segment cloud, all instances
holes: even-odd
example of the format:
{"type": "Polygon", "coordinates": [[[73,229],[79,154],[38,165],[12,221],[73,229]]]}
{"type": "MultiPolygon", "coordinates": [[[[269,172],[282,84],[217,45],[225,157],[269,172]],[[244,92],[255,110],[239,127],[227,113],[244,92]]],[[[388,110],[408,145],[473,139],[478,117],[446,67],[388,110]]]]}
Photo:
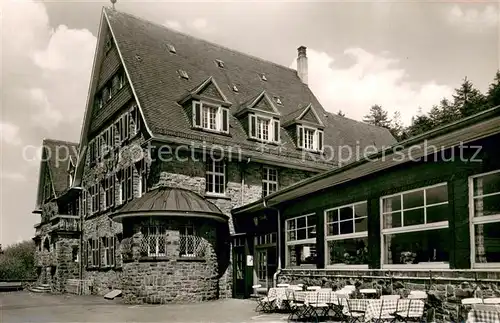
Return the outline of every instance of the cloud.
{"type": "Polygon", "coordinates": [[[0,179],[4,180],[8,180],[18,182],[22,182],[26,181],[26,178],[23,174],[15,172],[3,172],[3,170],[0,174],[0,179]]]}
{"type": "MultiPolygon", "coordinates": [[[[419,107],[425,112],[430,110],[433,104],[438,103],[442,97],[448,96],[453,92],[450,87],[430,81],[420,84],[407,81],[407,72],[399,66],[399,60],[389,57],[387,53],[379,55],[373,54],[360,48],[348,48],[343,54],[354,60],[353,64],[345,68],[337,67],[335,63],[335,59],[326,53],[317,51],[313,49],[308,49],[309,85],[327,111],[337,113],[340,109],[349,117],[360,121],[366,115],[373,104],[379,104],[392,115],[396,111],[400,111],[404,123],[409,125],[412,116],[416,114],[419,107]]],[[[292,68],[296,68],[296,62],[292,63],[292,68]]]]}
{"type": "Polygon", "coordinates": [[[73,131],[72,135],[77,138],[79,131],[77,126],[81,125],[86,102],[94,52],[96,44],[96,38],[88,29],[71,29],[64,25],[60,25],[55,28],[51,27],[45,6],[42,2],[24,1],[8,1],[3,4],[2,42],[4,46],[2,51],[3,67],[2,73],[10,83],[1,85],[9,88],[3,102],[6,110],[23,121],[25,115],[33,115],[32,119],[44,126],[41,135],[45,137],[67,136],[67,133],[63,134],[57,126],[64,125],[73,131]],[[26,96],[26,89],[32,89],[26,96]]]}
{"type": "Polygon", "coordinates": [[[183,28],[181,23],[177,21],[171,20],[166,20],[163,25],[168,28],[173,29],[179,31],[181,31],[183,28]]]}
{"type": "Polygon", "coordinates": [[[480,10],[476,8],[469,8],[463,9],[460,5],[455,5],[448,11],[448,19],[450,23],[472,31],[476,31],[481,30],[485,28],[493,27],[497,26],[500,22],[500,8],[493,5],[489,5],[480,10]]]}
{"type": "Polygon", "coordinates": [[[41,126],[46,129],[50,129],[55,126],[56,126],[63,120],[63,116],[61,112],[53,108],[48,99],[45,91],[39,88],[33,88],[29,90],[29,94],[36,107],[40,109],[31,116],[33,123],[41,126]]]}
{"type": "Polygon", "coordinates": [[[8,123],[0,121],[0,142],[3,142],[8,144],[17,146],[17,145],[21,144],[21,141],[19,137],[19,127],[13,124],[8,123]]]}
{"type": "Polygon", "coordinates": [[[208,21],[204,18],[197,18],[193,20],[190,25],[195,30],[202,33],[210,33],[214,31],[214,30],[210,25],[209,27],[208,21]]]}

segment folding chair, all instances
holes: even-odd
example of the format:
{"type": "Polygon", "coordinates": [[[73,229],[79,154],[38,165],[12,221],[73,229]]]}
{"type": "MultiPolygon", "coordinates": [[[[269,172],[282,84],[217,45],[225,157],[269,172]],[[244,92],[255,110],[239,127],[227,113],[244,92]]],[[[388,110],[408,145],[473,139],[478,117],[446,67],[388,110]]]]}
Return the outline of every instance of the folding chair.
{"type": "Polygon", "coordinates": [[[360,322],[360,323],[364,321],[365,311],[366,310],[361,310],[359,304],[356,304],[359,306],[354,306],[355,302],[360,301],[347,298],[346,301],[349,319],[348,321],[349,323],[360,322]]]}
{"type": "Polygon", "coordinates": [[[405,302],[408,301],[406,309],[399,310],[400,299],[397,304],[396,311],[393,315],[394,315],[394,320],[391,322],[396,322],[400,321],[405,322],[420,322],[424,314],[424,304],[422,300],[410,299],[406,299],[405,302]],[[412,304],[414,305],[412,309],[412,304]]]}
{"type": "Polygon", "coordinates": [[[390,322],[391,322],[395,319],[394,315],[391,314],[386,311],[384,311],[384,299],[381,299],[381,301],[379,313],[378,317],[373,317],[371,320],[371,322],[377,323],[381,323],[389,321],[390,322]]]}
{"type": "Polygon", "coordinates": [[[343,322],[347,321],[348,317],[347,316],[344,312],[344,304],[345,306],[347,302],[348,294],[346,293],[336,293],[335,292],[334,297],[331,298],[330,309],[332,309],[334,313],[333,318],[338,319],[342,322],[343,322]]]}
{"type": "Polygon", "coordinates": [[[331,292],[329,291],[322,291],[320,290],[316,292],[316,301],[309,304],[311,314],[313,314],[317,322],[318,321],[320,317],[326,317],[328,313],[329,309],[329,305],[328,304],[330,301],[331,296],[331,292]]]}
{"type": "Polygon", "coordinates": [[[267,296],[262,298],[259,298],[259,304],[261,307],[261,311],[264,312],[268,313],[273,311],[276,299],[275,291],[274,289],[270,289],[267,296]]]}
{"type": "Polygon", "coordinates": [[[483,299],[475,297],[473,298],[465,298],[461,300],[461,303],[459,308],[458,313],[459,318],[464,319],[466,318],[467,314],[474,304],[483,304],[483,299]]]}
{"type": "Polygon", "coordinates": [[[253,293],[250,296],[251,299],[255,299],[256,303],[257,301],[257,307],[256,305],[255,311],[258,312],[262,311],[263,307],[263,306],[261,302],[261,296],[259,295],[257,290],[263,286],[259,284],[252,286],[253,293]]]}
{"type": "Polygon", "coordinates": [[[299,302],[296,300],[295,293],[291,293],[291,297],[292,299],[289,303],[290,314],[289,314],[288,318],[288,322],[290,322],[294,321],[294,315],[296,319],[296,320],[300,320],[304,317],[304,313],[306,309],[306,307],[304,303],[303,302],[299,302]]]}

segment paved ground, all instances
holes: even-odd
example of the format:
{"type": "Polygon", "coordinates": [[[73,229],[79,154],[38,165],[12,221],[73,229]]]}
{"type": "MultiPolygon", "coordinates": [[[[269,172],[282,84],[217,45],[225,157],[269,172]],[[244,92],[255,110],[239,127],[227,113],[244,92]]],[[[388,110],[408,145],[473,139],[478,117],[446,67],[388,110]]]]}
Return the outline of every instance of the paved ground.
{"type": "Polygon", "coordinates": [[[282,323],[286,322],[286,315],[278,314],[260,315],[254,312],[255,303],[249,300],[229,299],[197,304],[181,305],[177,304],[167,305],[130,305],[122,304],[120,299],[109,301],[97,296],[55,295],[32,293],[24,291],[20,292],[12,292],[0,293],[0,322],[4,323],[19,322],[122,322],[269,322],[282,323]]]}

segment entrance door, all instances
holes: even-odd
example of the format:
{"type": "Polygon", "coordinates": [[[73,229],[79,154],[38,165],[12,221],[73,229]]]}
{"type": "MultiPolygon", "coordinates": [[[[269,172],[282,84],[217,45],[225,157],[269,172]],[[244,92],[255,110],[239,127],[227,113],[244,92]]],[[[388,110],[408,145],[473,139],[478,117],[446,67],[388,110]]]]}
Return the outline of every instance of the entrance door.
{"type": "Polygon", "coordinates": [[[233,278],[234,290],[233,288],[235,298],[246,298],[246,287],[245,283],[246,269],[246,264],[245,241],[244,237],[235,237],[233,241],[233,278]]]}
{"type": "Polygon", "coordinates": [[[264,287],[268,288],[272,286],[269,285],[268,278],[268,260],[267,249],[257,249],[256,254],[256,258],[257,262],[256,267],[258,282],[260,284],[264,287]]]}

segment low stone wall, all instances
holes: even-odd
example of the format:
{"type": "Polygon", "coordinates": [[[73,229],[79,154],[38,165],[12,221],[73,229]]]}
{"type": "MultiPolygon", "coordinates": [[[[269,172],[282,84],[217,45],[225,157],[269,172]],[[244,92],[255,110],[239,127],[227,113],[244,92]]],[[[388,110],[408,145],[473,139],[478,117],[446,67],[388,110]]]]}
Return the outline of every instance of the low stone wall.
{"type": "Polygon", "coordinates": [[[358,289],[365,288],[375,288],[382,294],[399,294],[406,297],[411,290],[420,290],[427,291],[429,297],[427,302],[428,306],[434,308],[436,322],[455,322],[460,321],[459,310],[461,299],[469,297],[500,297],[500,272],[463,270],[423,271],[403,271],[369,270],[346,271],[323,269],[312,269],[306,270],[288,269],[282,271],[278,277],[278,282],[294,284],[302,283],[306,286],[315,286],[330,287],[335,290],[347,285],[355,285],[358,289]]]}

